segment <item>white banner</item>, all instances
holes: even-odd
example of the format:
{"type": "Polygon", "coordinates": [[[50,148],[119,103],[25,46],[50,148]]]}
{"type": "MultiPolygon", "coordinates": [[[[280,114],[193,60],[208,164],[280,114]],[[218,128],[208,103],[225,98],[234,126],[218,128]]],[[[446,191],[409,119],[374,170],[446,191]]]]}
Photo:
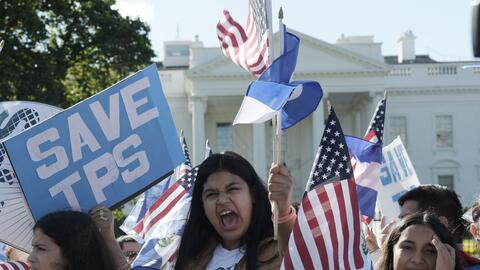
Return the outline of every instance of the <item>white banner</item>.
{"type": "Polygon", "coordinates": [[[400,211],[398,200],[401,195],[407,191],[419,185],[420,185],[417,175],[406,150],[399,136],[392,143],[382,148],[383,155],[383,159],[380,177],[381,183],[377,201],[380,207],[381,212],[386,218],[387,222],[398,219],[400,211]]]}

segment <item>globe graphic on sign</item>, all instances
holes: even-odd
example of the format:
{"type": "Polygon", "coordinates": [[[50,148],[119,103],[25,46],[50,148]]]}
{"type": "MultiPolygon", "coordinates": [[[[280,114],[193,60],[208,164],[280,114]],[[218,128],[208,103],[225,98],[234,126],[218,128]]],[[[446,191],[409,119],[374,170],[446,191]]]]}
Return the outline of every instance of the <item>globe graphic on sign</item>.
{"type": "MultiPolygon", "coordinates": [[[[27,108],[23,108],[14,113],[10,115],[6,109],[0,113],[0,127],[5,126],[2,128],[0,128],[0,139],[3,139],[9,136],[10,134],[17,133],[30,127],[40,122],[40,117],[37,111],[33,109],[27,108]]],[[[7,183],[12,186],[15,177],[10,165],[7,161],[6,152],[4,148],[3,144],[0,144],[0,183],[7,183]]]]}

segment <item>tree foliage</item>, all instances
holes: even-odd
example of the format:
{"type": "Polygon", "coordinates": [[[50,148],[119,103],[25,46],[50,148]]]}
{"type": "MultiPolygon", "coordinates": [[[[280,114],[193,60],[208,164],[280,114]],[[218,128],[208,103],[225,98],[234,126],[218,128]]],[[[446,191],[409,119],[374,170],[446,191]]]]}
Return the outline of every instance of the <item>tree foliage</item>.
{"type": "Polygon", "coordinates": [[[0,38],[6,42],[0,57],[0,100],[32,100],[59,106],[66,107],[102,90],[120,79],[150,63],[154,54],[148,37],[149,27],[138,19],[124,18],[117,11],[112,9],[115,0],[16,0],[0,2],[0,38]]]}

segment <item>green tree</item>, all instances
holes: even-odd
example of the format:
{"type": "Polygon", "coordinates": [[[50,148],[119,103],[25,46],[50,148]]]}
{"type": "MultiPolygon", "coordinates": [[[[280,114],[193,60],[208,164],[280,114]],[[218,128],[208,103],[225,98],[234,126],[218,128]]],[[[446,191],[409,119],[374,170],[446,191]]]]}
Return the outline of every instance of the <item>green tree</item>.
{"type": "Polygon", "coordinates": [[[0,100],[32,100],[63,107],[67,107],[111,85],[131,73],[140,69],[150,63],[154,55],[148,35],[149,27],[138,19],[124,18],[117,11],[112,9],[115,0],[15,0],[0,2],[0,38],[6,42],[0,57],[0,100]]]}

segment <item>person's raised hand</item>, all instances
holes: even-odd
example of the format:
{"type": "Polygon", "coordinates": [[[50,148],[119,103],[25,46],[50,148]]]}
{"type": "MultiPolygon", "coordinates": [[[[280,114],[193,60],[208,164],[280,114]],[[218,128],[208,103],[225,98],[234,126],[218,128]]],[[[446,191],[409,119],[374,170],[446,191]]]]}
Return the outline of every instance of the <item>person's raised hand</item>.
{"type": "Polygon", "coordinates": [[[381,223],[380,227],[381,229],[380,234],[377,240],[377,241],[381,246],[386,241],[389,234],[395,225],[395,221],[393,221],[393,220],[388,223],[387,224],[386,218],[387,217],[383,216],[381,218],[381,223]]]}
{"type": "Polygon", "coordinates": [[[279,216],[287,215],[290,211],[290,207],[292,200],[292,195],[293,181],[289,171],[285,166],[273,164],[270,169],[268,182],[269,200],[277,202],[279,209],[279,216]]]}
{"type": "Polygon", "coordinates": [[[376,236],[372,229],[366,224],[365,223],[366,230],[365,239],[365,243],[369,253],[371,253],[379,249],[376,236]]]}
{"type": "Polygon", "coordinates": [[[100,232],[104,238],[107,237],[111,237],[115,238],[114,231],[114,220],[112,211],[106,207],[102,205],[99,205],[90,210],[90,215],[96,224],[99,229],[100,232]]]}
{"type": "Polygon", "coordinates": [[[442,242],[441,241],[437,235],[433,235],[432,243],[435,247],[437,251],[436,268],[436,270],[453,270],[455,267],[455,249],[451,246],[442,242]]]}

